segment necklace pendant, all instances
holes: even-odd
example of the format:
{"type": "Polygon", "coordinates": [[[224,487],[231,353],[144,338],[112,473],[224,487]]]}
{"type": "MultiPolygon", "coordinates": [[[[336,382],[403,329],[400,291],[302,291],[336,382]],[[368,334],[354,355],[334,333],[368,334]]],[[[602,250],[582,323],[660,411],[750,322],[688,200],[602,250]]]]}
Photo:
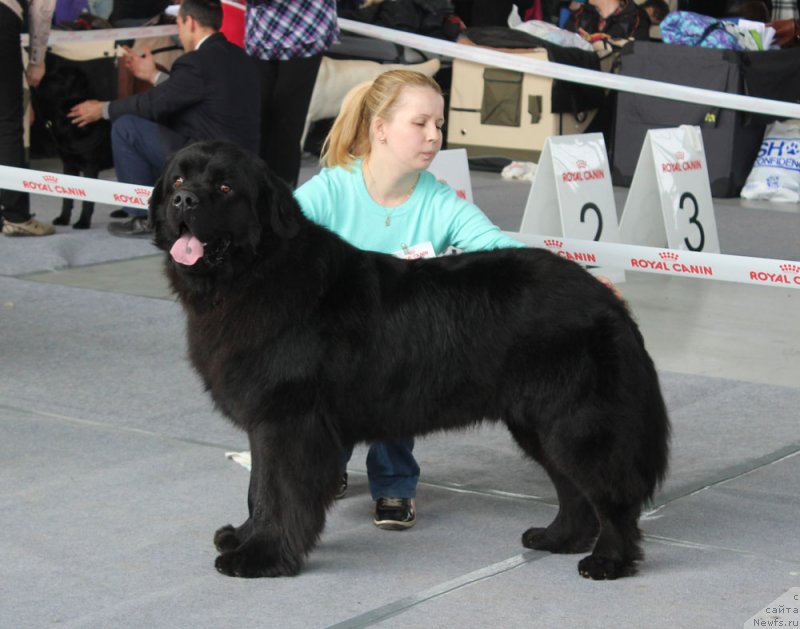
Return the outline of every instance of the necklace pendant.
{"type": "Polygon", "coordinates": [[[391,218],[390,215],[387,214],[385,220],[385,226],[388,227],[389,227],[391,222],[391,218]]]}

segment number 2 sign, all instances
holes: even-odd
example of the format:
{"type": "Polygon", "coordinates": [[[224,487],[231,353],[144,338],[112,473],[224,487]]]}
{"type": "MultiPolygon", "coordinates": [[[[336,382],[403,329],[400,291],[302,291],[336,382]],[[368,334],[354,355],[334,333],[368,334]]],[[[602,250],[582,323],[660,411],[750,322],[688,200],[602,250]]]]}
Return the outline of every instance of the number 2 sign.
{"type": "Polygon", "coordinates": [[[626,243],[693,251],[716,253],[720,251],[702,136],[698,127],[684,126],[676,128],[651,130],[647,132],[628,195],[619,228],[621,240],[626,243]]]}
{"type": "Polygon", "coordinates": [[[602,134],[591,133],[580,135],[552,136],[546,139],[524,212],[520,232],[533,234],[569,237],[579,239],[609,242],[619,242],[617,215],[606,150],[602,134]]]}

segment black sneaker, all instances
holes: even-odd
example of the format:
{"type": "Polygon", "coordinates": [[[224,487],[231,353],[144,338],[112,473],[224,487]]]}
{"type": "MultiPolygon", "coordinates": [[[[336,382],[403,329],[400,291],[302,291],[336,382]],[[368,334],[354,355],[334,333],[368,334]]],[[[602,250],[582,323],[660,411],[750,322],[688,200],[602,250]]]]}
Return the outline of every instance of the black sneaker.
{"type": "Polygon", "coordinates": [[[348,486],[348,475],[346,472],[341,475],[340,484],[336,494],[335,495],[336,500],[343,498],[346,494],[348,486]]]}
{"type": "Polygon", "coordinates": [[[416,524],[415,500],[408,498],[381,498],[376,502],[375,511],[374,524],[378,527],[385,530],[404,530],[412,527],[416,524]]]}
{"type": "Polygon", "coordinates": [[[148,222],[146,217],[134,217],[128,221],[117,223],[109,223],[107,227],[108,230],[113,236],[140,238],[152,237],[153,232],[148,226],[148,222]]]}

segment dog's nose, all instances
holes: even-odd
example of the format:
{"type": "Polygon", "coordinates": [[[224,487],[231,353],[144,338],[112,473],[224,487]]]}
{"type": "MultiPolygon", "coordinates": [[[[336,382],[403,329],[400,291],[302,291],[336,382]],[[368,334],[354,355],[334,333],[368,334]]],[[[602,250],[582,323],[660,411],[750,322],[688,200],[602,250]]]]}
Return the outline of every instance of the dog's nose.
{"type": "Polygon", "coordinates": [[[174,193],[172,201],[173,206],[178,210],[184,212],[190,211],[199,205],[199,199],[192,191],[179,190],[174,193]]]}

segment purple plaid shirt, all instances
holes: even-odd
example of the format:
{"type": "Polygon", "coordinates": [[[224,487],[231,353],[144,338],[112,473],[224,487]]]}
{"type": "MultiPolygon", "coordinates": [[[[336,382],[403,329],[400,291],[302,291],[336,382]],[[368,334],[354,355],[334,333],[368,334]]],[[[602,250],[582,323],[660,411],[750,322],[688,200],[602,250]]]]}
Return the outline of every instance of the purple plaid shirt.
{"type": "Polygon", "coordinates": [[[338,41],[339,32],[337,20],[336,0],[262,0],[257,2],[247,2],[246,11],[245,48],[248,54],[259,59],[268,60],[284,60],[308,57],[322,53],[332,44],[338,41]]]}
{"type": "Polygon", "coordinates": [[[772,0],[772,7],[771,20],[788,19],[797,19],[800,14],[800,7],[798,7],[798,0],[772,0]]]}

